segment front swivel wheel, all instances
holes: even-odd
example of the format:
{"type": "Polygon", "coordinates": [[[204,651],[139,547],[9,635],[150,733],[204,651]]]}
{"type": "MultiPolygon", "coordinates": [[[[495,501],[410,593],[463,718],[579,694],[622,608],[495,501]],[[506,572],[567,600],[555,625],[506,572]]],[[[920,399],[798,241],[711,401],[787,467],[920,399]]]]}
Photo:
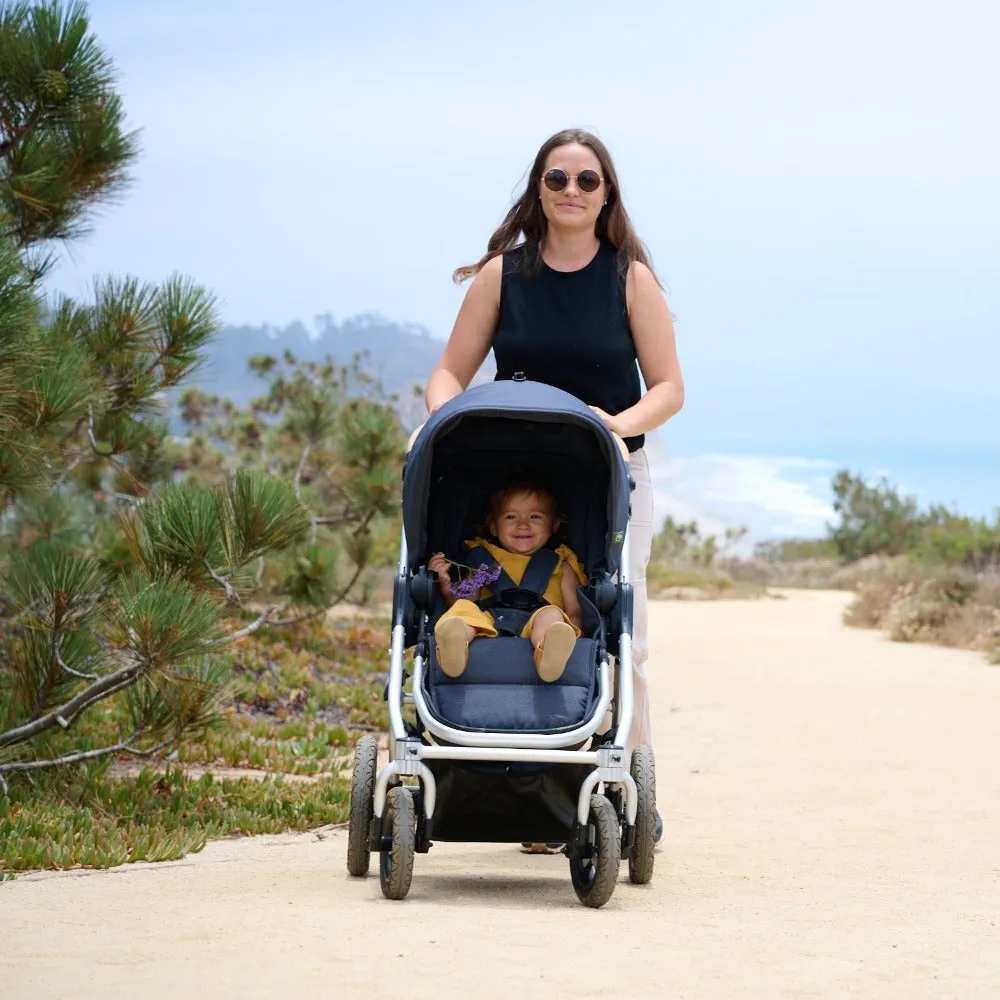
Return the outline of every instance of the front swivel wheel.
{"type": "Polygon", "coordinates": [[[615,808],[604,795],[593,794],[591,798],[589,818],[584,844],[575,844],[570,853],[570,869],[573,886],[580,902],[589,907],[597,908],[606,904],[613,894],[619,873],[621,845],[621,833],[615,808]]]}
{"type": "Polygon", "coordinates": [[[410,887],[414,865],[416,842],[416,818],[413,798],[409,789],[400,784],[388,790],[382,824],[383,845],[387,836],[391,842],[380,851],[380,883],[383,894],[387,899],[400,900],[406,897],[410,887]]]}

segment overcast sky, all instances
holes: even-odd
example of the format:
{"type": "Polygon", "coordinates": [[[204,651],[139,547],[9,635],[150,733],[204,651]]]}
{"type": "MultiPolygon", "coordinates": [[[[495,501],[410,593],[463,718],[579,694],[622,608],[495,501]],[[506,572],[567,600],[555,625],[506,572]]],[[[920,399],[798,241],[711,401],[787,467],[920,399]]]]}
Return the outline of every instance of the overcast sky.
{"type": "Polygon", "coordinates": [[[869,475],[885,472],[925,500],[953,501],[983,514],[1000,502],[1000,131],[998,119],[1000,7],[996,0],[791,2],[724,0],[558,4],[383,0],[378,3],[227,0],[91,0],[92,27],[118,62],[128,117],[144,134],[135,183],[122,204],[109,209],[52,280],[58,289],[85,295],[94,273],[127,272],[155,280],[181,270],[215,290],[228,321],[258,324],[375,312],[447,336],[463,291],[449,279],[454,266],[474,260],[520,188],[536,149],[549,134],[568,125],[593,128],[616,158],[626,204],[667,288],[688,386],[688,405],[655,441],[662,502],[718,522],[750,523],[757,534],[820,531],[829,512],[829,474],[843,464],[869,475]]]}

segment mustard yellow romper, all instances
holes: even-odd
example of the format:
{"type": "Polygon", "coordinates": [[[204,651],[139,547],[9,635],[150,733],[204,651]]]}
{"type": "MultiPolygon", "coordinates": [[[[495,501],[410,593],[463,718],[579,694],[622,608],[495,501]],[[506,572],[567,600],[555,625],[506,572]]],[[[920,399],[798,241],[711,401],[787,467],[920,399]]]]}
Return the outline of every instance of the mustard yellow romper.
{"type": "MultiPolygon", "coordinates": [[[[565,612],[560,584],[563,564],[568,564],[582,586],[587,585],[587,579],[577,557],[567,545],[560,545],[554,551],[560,557],[543,595],[544,600],[562,610],[564,620],[573,627],[577,637],[581,635],[580,629],[571,622],[565,612]]],[[[493,616],[470,599],[458,599],[441,617],[438,624],[450,617],[457,617],[475,629],[478,635],[497,638],[498,634],[493,616]]],[[[488,551],[516,585],[520,583],[531,557],[527,555],[510,552],[493,543],[481,538],[463,541],[463,545],[470,550],[480,546],[488,551]]],[[[521,636],[527,639],[530,635],[535,616],[543,609],[539,608],[533,614],[522,630],[521,636]]],[[[489,587],[483,587],[478,598],[484,600],[492,595],[489,587]]]]}

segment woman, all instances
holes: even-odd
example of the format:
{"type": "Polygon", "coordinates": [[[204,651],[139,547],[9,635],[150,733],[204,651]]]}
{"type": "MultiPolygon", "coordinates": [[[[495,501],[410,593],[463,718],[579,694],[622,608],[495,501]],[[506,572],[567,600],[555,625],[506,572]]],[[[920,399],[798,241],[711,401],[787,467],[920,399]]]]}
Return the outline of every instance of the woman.
{"type": "MultiPolygon", "coordinates": [[[[636,703],[627,753],[640,744],[653,745],[644,666],[647,656],[647,607],[645,573],[652,542],[652,489],[643,435],[670,420],[683,406],[684,390],[671,316],[645,248],[634,231],[622,202],[617,176],[608,150],[596,136],[581,130],[565,130],[549,138],[538,151],[524,192],[489,241],[487,251],[476,264],[456,269],[455,281],[473,278],[440,361],[428,381],[425,397],[429,413],[466,389],[492,348],[496,359],[498,380],[519,375],[569,391],[587,404],[626,443],[636,487],[632,497],[630,548],[634,603],[633,656],[636,703]],[[642,394],[640,371],[647,390],[642,394]]],[[[657,840],[663,825],[657,813],[657,840]]]]}

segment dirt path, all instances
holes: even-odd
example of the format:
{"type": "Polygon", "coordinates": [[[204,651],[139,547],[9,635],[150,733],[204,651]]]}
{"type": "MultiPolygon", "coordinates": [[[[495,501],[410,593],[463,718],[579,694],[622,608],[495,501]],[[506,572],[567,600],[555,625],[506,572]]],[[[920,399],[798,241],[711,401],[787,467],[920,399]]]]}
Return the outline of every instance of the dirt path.
{"type": "Polygon", "coordinates": [[[1000,672],[975,654],[891,644],[878,635],[839,627],[842,594],[798,594],[785,601],[657,604],[654,613],[652,678],[658,746],[658,785],[667,831],[651,886],[634,888],[623,879],[608,907],[593,912],[577,904],[562,857],[525,857],[515,849],[441,844],[419,857],[410,896],[403,904],[383,901],[375,875],[363,881],[346,877],[343,833],[217,843],[177,864],[25,878],[0,888],[0,996],[7,1000],[142,998],[436,998],[732,998],[998,998],[1000,992],[1000,672]]]}

